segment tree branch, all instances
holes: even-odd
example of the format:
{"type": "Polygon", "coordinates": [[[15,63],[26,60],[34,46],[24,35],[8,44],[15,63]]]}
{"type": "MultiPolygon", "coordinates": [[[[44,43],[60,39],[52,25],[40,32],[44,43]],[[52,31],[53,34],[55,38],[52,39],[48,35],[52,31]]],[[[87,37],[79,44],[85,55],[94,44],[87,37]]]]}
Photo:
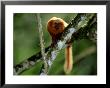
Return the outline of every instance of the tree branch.
{"type": "MultiPolygon", "coordinates": [[[[66,27],[64,32],[63,32],[61,36],[57,42],[54,47],[48,46],[50,47],[45,48],[45,54],[46,54],[48,58],[48,62],[47,60],[49,67],[50,68],[53,62],[60,50],[66,47],[68,45],[65,43],[69,42],[72,42],[79,39],[85,39],[96,40],[96,31],[97,23],[96,18],[97,18],[96,14],[92,13],[82,14],[84,13],[80,13],[73,19],[75,20],[72,20],[70,24],[66,27]]],[[[14,67],[14,74],[18,74],[17,75],[21,73],[25,70],[30,68],[36,64],[38,60],[41,60],[42,56],[40,51],[39,53],[35,54],[29,58],[25,60],[19,64],[15,66],[14,67]]],[[[41,71],[43,68],[42,66],[41,71]]]]}

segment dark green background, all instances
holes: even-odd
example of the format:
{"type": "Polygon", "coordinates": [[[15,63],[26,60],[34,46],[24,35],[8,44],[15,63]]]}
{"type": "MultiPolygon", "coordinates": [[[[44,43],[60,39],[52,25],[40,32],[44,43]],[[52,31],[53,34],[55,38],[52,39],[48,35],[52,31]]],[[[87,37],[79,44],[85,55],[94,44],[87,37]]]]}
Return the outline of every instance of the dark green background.
{"type": "MultiPolygon", "coordinates": [[[[15,13],[14,16],[14,31],[13,35],[14,35],[13,39],[14,43],[14,65],[18,64],[27,58],[28,58],[34,54],[40,51],[39,32],[38,34],[37,24],[37,20],[35,18],[35,13],[15,13]]],[[[95,50],[94,52],[88,55],[87,55],[79,60],[73,65],[73,69],[71,73],[71,75],[96,75],[97,73],[97,51],[95,50]]],[[[52,17],[54,16],[59,17],[63,19],[68,23],[78,14],[70,13],[42,13],[40,14],[42,23],[43,31],[44,35],[45,47],[49,46],[51,43],[51,37],[47,31],[46,24],[47,26],[47,21],[52,17]]],[[[73,47],[73,52],[74,62],[79,58],[74,58],[76,57],[82,53],[87,53],[84,51],[90,48],[91,47],[95,47],[96,49],[96,43],[93,42],[89,40],[84,39],[82,40],[78,40],[74,42],[73,47]]],[[[58,55],[53,64],[49,72],[49,75],[64,75],[63,67],[65,59],[65,57],[64,48],[58,55]]],[[[23,72],[21,75],[38,75],[42,64],[42,62],[40,61],[34,66],[30,69],[23,72]]]]}

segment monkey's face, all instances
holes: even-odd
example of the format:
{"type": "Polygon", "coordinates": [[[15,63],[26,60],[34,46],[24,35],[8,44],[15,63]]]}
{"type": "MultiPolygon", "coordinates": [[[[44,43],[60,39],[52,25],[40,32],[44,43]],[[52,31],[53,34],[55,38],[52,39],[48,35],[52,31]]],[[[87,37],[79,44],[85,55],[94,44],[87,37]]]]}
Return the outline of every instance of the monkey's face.
{"type": "Polygon", "coordinates": [[[55,19],[52,23],[52,27],[57,31],[65,30],[64,29],[64,25],[62,21],[58,19],[56,21],[55,19]]]}
{"type": "Polygon", "coordinates": [[[62,19],[56,18],[57,19],[53,19],[49,21],[47,26],[48,28],[49,33],[54,34],[55,34],[55,35],[63,32],[65,27],[64,25],[64,21],[63,23],[62,19]]]}

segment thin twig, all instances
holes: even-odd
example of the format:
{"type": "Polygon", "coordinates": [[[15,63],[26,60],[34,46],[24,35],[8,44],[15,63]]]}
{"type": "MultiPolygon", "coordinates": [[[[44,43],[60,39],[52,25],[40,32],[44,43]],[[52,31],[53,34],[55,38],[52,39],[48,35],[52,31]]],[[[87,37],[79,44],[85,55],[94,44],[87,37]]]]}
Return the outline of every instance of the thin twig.
{"type": "Polygon", "coordinates": [[[44,69],[43,69],[41,74],[42,74],[46,75],[48,70],[48,66],[46,58],[45,49],[44,41],[43,36],[42,24],[41,23],[40,13],[39,13],[35,14],[35,15],[38,26],[37,28],[39,32],[39,37],[40,41],[41,49],[42,58],[44,62],[44,69]]]}

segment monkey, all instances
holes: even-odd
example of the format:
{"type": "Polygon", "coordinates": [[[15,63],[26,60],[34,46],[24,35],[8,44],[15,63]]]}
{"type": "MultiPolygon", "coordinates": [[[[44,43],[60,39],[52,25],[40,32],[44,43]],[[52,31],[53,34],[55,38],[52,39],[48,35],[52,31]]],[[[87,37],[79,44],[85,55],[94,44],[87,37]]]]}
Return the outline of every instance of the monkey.
{"type": "MultiPolygon", "coordinates": [[[[67,28],[68,25],[63,19],[55,17],[53,17],[49,19],[47,23],[47,29],[52,38],[52,45],[54,45],[57,41],[63,32],[64,32],[66,26],[67,28]]],[[[65,49],[65,57],[64,70],[65,74],[70,74],[70,73],[72,70],[73,66],[73,62],[72,49],[72,44],[70,43],[68,43],[66,48],[65,49]]]]}

